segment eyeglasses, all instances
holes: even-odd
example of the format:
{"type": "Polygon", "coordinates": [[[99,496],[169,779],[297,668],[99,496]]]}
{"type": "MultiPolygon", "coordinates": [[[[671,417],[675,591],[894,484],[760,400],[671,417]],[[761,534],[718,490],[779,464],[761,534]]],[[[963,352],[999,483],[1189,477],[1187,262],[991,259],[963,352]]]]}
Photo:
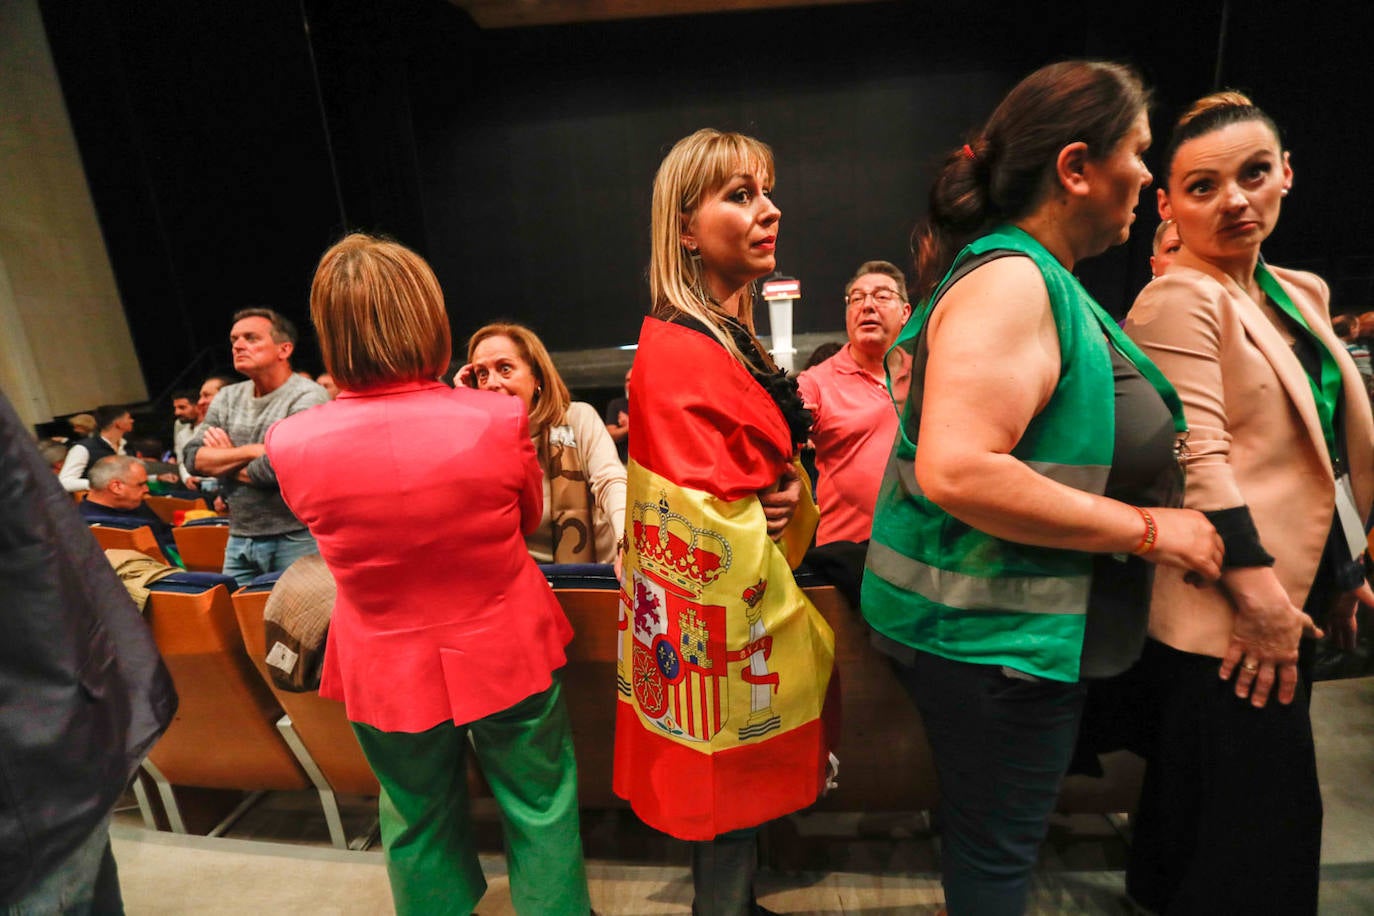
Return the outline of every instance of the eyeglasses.
{"type": "Polygon", "coordinates": [[[867,298],[871,297],[877,306],[886,306],[898,301],[902,301],[901,297],[897,290],[892,288],[879,288],[873,291],[855,290],[851,291],[846,298],[846,302],[849,307],[857,307],[862,305],[867,298]]]}

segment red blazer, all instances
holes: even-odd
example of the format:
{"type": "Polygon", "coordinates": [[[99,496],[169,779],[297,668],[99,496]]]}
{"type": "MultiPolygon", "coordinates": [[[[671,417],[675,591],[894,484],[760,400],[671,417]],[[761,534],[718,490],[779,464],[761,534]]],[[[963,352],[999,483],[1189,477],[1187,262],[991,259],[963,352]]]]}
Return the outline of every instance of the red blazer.
{"type": "Polygon", "coordinates": [[[539,524],[542,514],[542,476],[529,435],[525,407],[519,399],[431,382],[412,382],[341,393],[338,399],[282,420],[272,427],[264,441],[287,505],[310,528],[337,583],[338,593],[329,631],[320,694],[345,702],[348,718],[387,731],[420,732],[448,720],[460,725],[496,713],[551,685],[551,673],[563,665],[572,629],[546,580],[526,550],[523,536],[539,524]]]}

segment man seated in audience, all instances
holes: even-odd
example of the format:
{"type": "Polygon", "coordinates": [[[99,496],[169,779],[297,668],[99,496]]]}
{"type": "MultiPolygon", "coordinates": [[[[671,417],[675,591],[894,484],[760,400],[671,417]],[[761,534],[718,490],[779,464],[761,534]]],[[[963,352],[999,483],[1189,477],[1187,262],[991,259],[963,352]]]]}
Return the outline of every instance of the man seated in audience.
{"type": "Polygon", "coordinates": [[[86,470],[103,457],[125,453],[124,437],[132,431],[134,423],[129,410],[123,406],[107,405],[96,409],[94,417],[98,432],[71,445],[59,475],[60,482],[69,493],[89,490],[86,470]]]}
{"type": "Polygon", "coordinates": [[[149,526],[165,556],[177,565],[181,565],[172,529],[147,506],[144,500],[148,493],[148,476],[145,464],[135,456],[114,455],[101,458],[89,471],[90,493],[77,507],[90,523],[97,523],[104,517],[132,520],[149,526]]]}
{"type": "Polygon", "coordinates": [[[167,460],[171,456],[166,450],[162,440],[151,436],[125,437],[125,446],[124,453],[141,459],[147,468],[151,482],[155,481],[152,487],[153,491],[158,494],[169,492],[180,482],[176,465],[167,460]]]}
{"type": "Polygon", "coordinates": [[[185,445],[186,462],[197,475],[214,475],[230,508],[231,522],[223,572],[245,585],[263,573],[285,569],[298,557],[319,552],[313,537],[282,501],[275,473],[262,445],[268,428],[276,421],[327,401],[329,396],[317,383],[292,371],[290,361],[297,337],[294,324],[271,309],[251,308],[236,313],[230,335],[234,368],[249,380],[223,387],[210,405],[203,428],[185,445]]]}
{"type": "Polygon", "coordinates": [[[801,396],[813,415],[811,440],[815,447],[821,517],[816,540],[818,546],[837,541],[868,541],[879,486],[898,425],[899,412],[906,399],[910,373],[910,357],[900,349],[893,354],[892,394],[888,390],[883,358],[912,312],[903,273],[894,265],[885,261],[870,261],[861,265],[845,288],[847,343],[834,356],[798,375],[801,396]]]}

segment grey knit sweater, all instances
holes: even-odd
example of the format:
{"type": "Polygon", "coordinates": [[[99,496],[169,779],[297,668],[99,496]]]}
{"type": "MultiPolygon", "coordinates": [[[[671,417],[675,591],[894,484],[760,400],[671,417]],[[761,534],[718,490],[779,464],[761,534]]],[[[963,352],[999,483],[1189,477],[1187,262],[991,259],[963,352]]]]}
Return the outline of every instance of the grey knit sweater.
{"type": "MultiPolygon", "coordinates": [[[[280,419],[326,402],[329,396],[321,386],[294,373],[283,385],[265,396],[254,397],[252,380],[224,387],[214,398],[200,431],[185,445],[185,461],[194,469],[197,453],[204,443],[204,429],[217,426],[227,433],[235,446],[263,442],[268,429],[280,419]]],[[[252,483],[240,483],[235,475],[220,477],[221,492],[230,506],[230,535],[264,538],[306,528],[290,511],[281,498],[277,479],[267,456],[262,455],[245,466],[252,483]]]]}

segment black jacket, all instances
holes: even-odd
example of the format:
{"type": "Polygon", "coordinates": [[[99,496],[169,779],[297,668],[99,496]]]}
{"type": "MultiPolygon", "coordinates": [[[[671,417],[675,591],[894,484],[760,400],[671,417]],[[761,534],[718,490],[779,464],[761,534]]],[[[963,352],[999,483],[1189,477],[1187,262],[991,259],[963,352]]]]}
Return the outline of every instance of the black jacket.
{"type": "Polygon", "coordinates": [[[77,511],[8,401],[0,394],[0,905],[15,901],[71,853],[111,809],[147,751],[169,724],[176,709],[176,694],[148,628],[77,511]]]}

